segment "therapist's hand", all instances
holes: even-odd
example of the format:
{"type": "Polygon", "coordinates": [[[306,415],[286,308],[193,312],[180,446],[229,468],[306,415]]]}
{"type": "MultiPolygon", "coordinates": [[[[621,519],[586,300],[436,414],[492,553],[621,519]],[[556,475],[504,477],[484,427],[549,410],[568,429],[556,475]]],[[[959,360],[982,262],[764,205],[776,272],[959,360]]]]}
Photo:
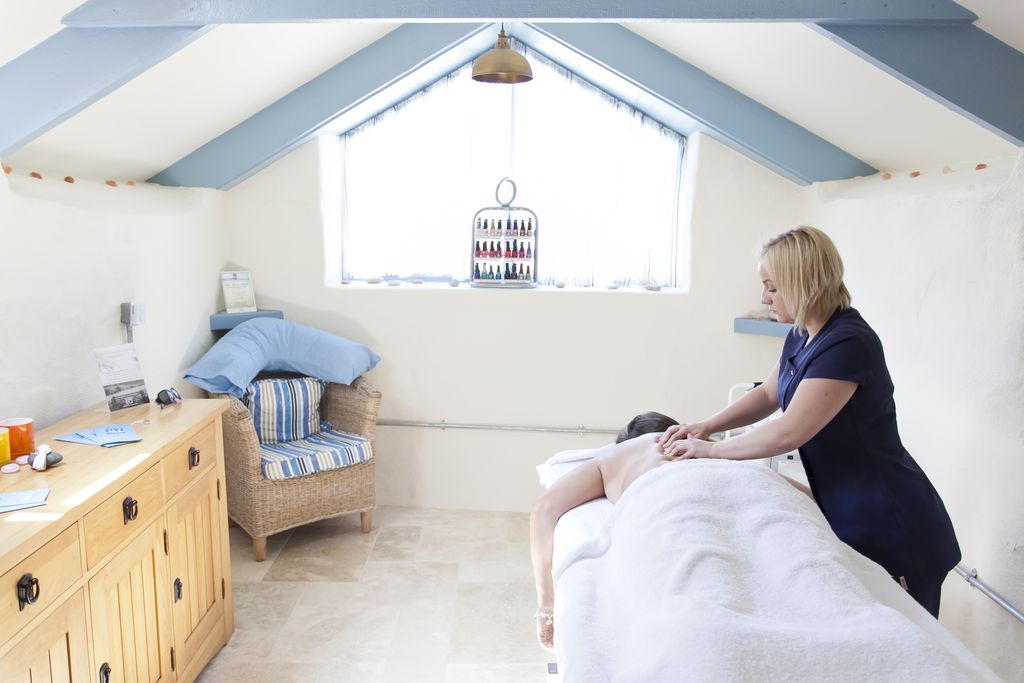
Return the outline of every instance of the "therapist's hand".
{"type": "Polygon", "coordinates": [[[712,433],[710,427],[704,422],[699,422],[681,425],[674,425],[668,428],[658,439],[658,444],[663,450],[678,440],[690,438],[705,439],[712,433]]]}
{"type": "Polygon", "coordinates": [[[662,449],[666,459],[677,460],[695,458],[708,458],[712,457],[712,452],[713,442],[693,437],[675,440],[672,444],[662,449]]]}
{"type": "Polygon", "coordinates": [[[703,439],[690,437],[677,439],[670,445],[663,452],[668,460],[685,460],[689,458],[712,458],[711,450],[714,443],[703,439]]]}

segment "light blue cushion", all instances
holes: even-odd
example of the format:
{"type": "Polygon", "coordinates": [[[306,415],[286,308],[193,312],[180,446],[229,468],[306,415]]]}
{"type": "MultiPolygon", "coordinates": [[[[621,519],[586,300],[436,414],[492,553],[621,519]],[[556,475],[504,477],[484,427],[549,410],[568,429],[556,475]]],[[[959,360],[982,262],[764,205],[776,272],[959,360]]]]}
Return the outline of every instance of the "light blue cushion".
{"type": "Polygon", "coordinates": [[[319,409],[325,386],[321,380],[308,377],[289,379],[269,379],[253,382],[247,388],[242,400],[251,412],[258,439],[261,444],[284,442],[302,439],[321,430],[321,422],[319,409]]]}
{"type": "Polygon", "coordinates": [[[342,468],[365,462],[373,457],[370,441],[357,435],[328,429],[300,440],[261,445],[261,466],[264,478],[274,480],[291,479],[323,471],[342,468]]]}
{"type": "Polygon", "coordinates": [[[379,357],[368,347],[320,330],[289,321],[267,318],[259,318],[242,322],[222,338],[198,361],[185,373],[185,379],[210,392],[231,394],[240,398],[249,384],[258,373],[264,370],[290,371],[332,382],[348,385],[358,377],[373,368],[380,361],[379,357]]]}

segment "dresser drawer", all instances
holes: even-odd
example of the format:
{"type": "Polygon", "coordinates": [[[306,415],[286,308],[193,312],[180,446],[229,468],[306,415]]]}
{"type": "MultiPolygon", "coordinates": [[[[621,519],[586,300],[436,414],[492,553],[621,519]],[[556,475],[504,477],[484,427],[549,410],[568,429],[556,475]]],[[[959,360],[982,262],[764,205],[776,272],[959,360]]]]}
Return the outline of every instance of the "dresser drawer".
{"type": "Polygon", "coordinates": [[[184,488],[214,463],[216,456],[216,435],[214,425],[210,423],[185,443],[163,458],[162,463],[167,498],[169,499],[184,488]]]}
{"type": "Polygon", "coordinates": [[[53,602],[81,576],[82,572],[78,525],[75,523],[0,577],[0,643],[4,643],[53,602]],[[18,585],[21,580],[25,584],[20,601],[18,585]]]}
{"type": "Polygon", "coordinates": [[[160,465],[155,465],[84,516],[85,549],[88,568],[92,569],[115,548],[131,535],[159,516],[164,500],[160,465]]]}

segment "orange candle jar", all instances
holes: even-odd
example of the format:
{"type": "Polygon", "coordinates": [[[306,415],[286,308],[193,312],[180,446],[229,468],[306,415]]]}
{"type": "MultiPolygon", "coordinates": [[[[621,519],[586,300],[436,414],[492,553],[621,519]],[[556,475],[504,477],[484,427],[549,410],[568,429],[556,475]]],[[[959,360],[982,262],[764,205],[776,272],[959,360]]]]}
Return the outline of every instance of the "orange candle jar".
{"type": "Polygon", "coordinates": [[[9,441],[10,455],[14,457],[29,454],[35,450],[34,439],[34,422],[32,418],[9,418],[0,421],[0,428],[6,428],[9,433],[9,441]]]}

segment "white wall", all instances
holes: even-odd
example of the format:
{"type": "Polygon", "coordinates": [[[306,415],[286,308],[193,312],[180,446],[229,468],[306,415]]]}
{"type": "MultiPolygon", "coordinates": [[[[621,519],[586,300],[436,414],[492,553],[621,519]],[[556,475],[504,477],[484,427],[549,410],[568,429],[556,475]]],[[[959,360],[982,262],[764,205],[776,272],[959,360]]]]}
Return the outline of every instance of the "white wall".
{"type": "Polygon", "coordinates": [[[215,310],[219,289],[217,273],[222,264],[221,195],[211,191],[172,189],[143,185],[111,188],[100,182],[79,179],[74,185],[55,178],[33,179],[17,173],[0,177],[0,351],[0,416],[32,416],[40,427],[103,399],[92,349],[125,341],[118,304],[133,299],[146,303],[149,321],[135,329],[135,340],[150,394],[172,384],[186,395],[199,394],[180,379],[183,371],[210,345],[208,315],[215,310]]]}
{"type": "MultiPolygon", "coordinates": [[[[683,420],[700,418],[719,407],[733,382],[763,379],[780,350],[779,340],[732,333],[732,319],[758,306],[756,255],[762,240],[795,222],[799,188],[715,141],[693,137],[688,151],[688,180],[695,185],[691,214],[695,262],[690,293],[539,290],[501,291],[436,286],[330,285],[324,277],[334,266],[325,262],[318,179],[319,164],[334,165],[337,144],[328,138],[312,142],[228,192],[226,250],[229,261],[252,271],[260,307],[283,309],[287,317],[371,345],[384,359],[367,377],[383,391],[382,416],[390,419],[513,424],[577,425],[618,428],[639,411],[660,410],[683,420]]],[[[560,449],[600,444],[611,437],[393,427],[381,427],[378,440],[378,494],[381,503],[480,509],[528,510],[539,492],[533,466],[560,449]]]]}
{"type": "MultiPolygon", "coordinates": [[[[988,168],[977,172],[972,164],[944,175],[940,169],[925,169],[918,179],[901,172],[886,182],[879,176],[825,184],[808,190],[804,220],[829,231],[843,256],[854,303],[881,337],[895,386],[901,435],[906,446],[934,483],[952,516],[967,567],[978,567],[981,577],[1019,607],[1024,605],[1024,518],[1020,505],[1024,471],[1024,184],[1024,153],[1018,156],[990,161],[988,168]]],[[[1012,645],[1024,642],[1024,626],[953,573],[943,594],[942,621],[1007,680],[1018,680],[1024,668],[1024,651],[1012,645]]]]}

